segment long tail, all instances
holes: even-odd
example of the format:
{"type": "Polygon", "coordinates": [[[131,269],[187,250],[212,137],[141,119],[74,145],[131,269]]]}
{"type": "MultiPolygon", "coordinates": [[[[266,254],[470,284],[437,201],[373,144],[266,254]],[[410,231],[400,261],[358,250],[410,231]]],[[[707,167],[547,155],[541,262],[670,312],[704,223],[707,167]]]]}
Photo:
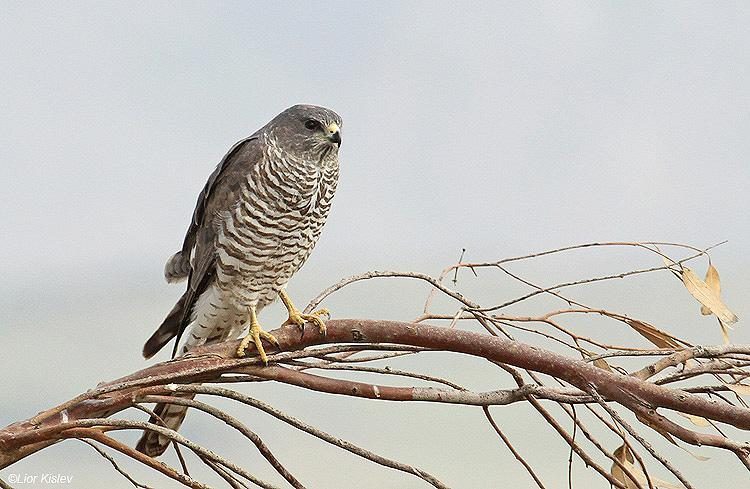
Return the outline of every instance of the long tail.
{"type": "MultiPolygon", "coordinates": [[[[166,427],[176,431],[178,430],[185,418],[188,407],[179,405],[161,403],[156,405],[154,412],[158,417],[152,415],[149,421],[154,424],[166,427]]],[[[152,457],[157,457],[164,453],[170,444],[170,439],[153,431],[145,431],[136,446],[136,450],[152,457]]],[[[194,395],[181,394],[179,397],[193,399],[194,395]]]]}
{"type": "Polygon", "coordinates": [[[187,292],[180,298],[159,327],[146,342],[143,348],[143,356],[147,359],[154,355],[167,343],[176,336],[179,330],[180,324],[184,316],[184,311],[187,292]]]}
{"type": "MultiPolygon", "coordinates": [[[[143,356],[147,359],[154,355],[173,338],[178,334],[182,322],[185,317],[187,291],[177,302],[159,327],[145,343],[143,349],[143,356]]],[[[185,418],[188,407],[174,404],[158,403],[154,409],[154,414],[149,421],[154,424],[174,430],[178,430],[185,418]]],[[[158,456],[164,453],[170,444],[170,440],[166,437],[155,432],[146,430],[136,445],[136,450],[152,457],[158,456]]],[[[176,252],[167,262],[165,269],[165,279],[170,283],[179,281],[187,277],[189,272],[189,262],[180,252],[176,252]]],[[[178,397],[193,399],[195,395],[183,394],[178,397]]]]}

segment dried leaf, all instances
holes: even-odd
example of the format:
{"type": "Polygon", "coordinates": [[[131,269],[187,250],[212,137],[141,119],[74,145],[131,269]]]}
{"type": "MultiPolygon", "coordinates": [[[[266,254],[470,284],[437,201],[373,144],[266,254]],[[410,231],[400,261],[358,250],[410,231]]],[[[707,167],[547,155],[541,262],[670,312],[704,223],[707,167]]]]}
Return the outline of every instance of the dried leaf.
{"type": "Polygon", "coordinates": [[[726,384],[727,387],[736,393],[741,395],[750,396],[750,385],[740,384],[742,383],[737,383],[735,384],[726,384]]]}
{"type": "MultiPolygon", "coordinates": [[[[615,458],[625,466],[634,476],[643,475],[633,464],[634,458],[627,445],[623,444],[614,451],[615,458]]],[[[626,474],[619,465],[613,463],[610,473],[615,479],[623,484],[628,489],[634,489],[640,486],[639,484],[626,474]]]]}
{"type": "Polygon", "coordinates": [[[670,433],[661,427],[652,422],[651,420],[636,413],[636,418],[644,424],[656,431],[660,434],[672,444],[677,445],[676,441],[674,439],[670,433]]]}
{"type": "MultiPolygon", "coordinates": [[[[602,357],[598,359],[593,361],[592,364],[597,367],[606,371],[613,372],[610,366],[602,357]]],[[[581,352],[583,359],[590,359],[596,356],[598,356],[591,352],[586,350],[582,350],[581,352]]]]}
{"type": "Polygon", "coordinates": [[[680,448],[692,456],[692,457],[701,462],[710,460],[710,457],[699,455],[686,448],[687,447],[680,446],[680,448]]]}
{"type": "Polygon", "coordinates": [[[679,348],[680,346],[670,335],[644,322],[629,319],[625,322],[632,328],[656,346],[660,348],[679,348]]]}
{"type": "Polygon", "coordinates": [[[685,267],[681,270],[681,276],[684,284],[688,291],[704,306],[719,318],[719,319],[725,326],[729,326],[738,320],[737,316],[727,308],[719,296],[706,282],[702,280],[689,268],[685,267]]]}
{"type": "MultiPolygon", "coordinates": [[[[685,486],[678,484],[674,484],[652,477],[652,481],[656,489],[685,489],[685,486]]],[[[642,484],[647,487],[647,482],[645,476],[643,478],[642,484]]]]}
{"type": "Polygon", "coordinates": [[[620,461],[624,463],[634,463],[634,458],[632,453],[627,445],[623,444],[614,451],[614,456],[620,461]]]}
{"type": "Polygon", "coordinates": [[[730,344],[729,332],[729,328],[720,320],[717,322],[719,322],[723,340],[723,344],[727,345],[730,344]]]}
{"type": "MultiPolygon", "coordinates": [[[[718,272],[714,266],[710,262],[705,277],[705,281],[708,287],[714,292],[717,297],[720,297],[721,289],[720,280],[718,272]]],[[[701,307],[701,315],[711,315],[711,310],[703,304],[701,307]]]]}
{"type": "Polygon", "coordinates": [[[683,413],[676,413],[688,419],[693,424],[700,427],[706,427],[711,426],[709,422],[706,418],[699,416],[683,413]]]}
{"type": "Polygon", "coordinates": [[[600,359],[595,360],[591,363],[595,366],[601,369],[611,372],[613,372],[613,371],[610,366],[604,359],[600,358],[600,359]]]}
{"type": "MultiPolygon", "coordinates": [[[[626,467],[637,481],[635,481],[630,477],[614,462],[610,472],[613,477],[624,485],[628,489],[635,489],[639,487],[647,487],[648,485],[646,477],[640,468],[634,465],[634,458],[631,452],[627,446],[623,444],[614,451],[615,458],[626,467]]],[[[672,484],[653,477],[650,478],[656,489],[684,489],[684,486],[672,484]]]]}

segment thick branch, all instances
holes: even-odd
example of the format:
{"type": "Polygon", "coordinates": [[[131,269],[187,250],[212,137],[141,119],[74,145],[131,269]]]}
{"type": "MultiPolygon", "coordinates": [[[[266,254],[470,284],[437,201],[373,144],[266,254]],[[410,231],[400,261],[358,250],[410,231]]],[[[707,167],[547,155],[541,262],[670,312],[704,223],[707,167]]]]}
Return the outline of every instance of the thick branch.
{"type": "MultiPolygon", "coordinates": [[[[467,354],[549,375],[562,380],[584,391],[594,389],[607,399],[636,411],[639,407],[666,408],[730,424],[741,429],[750,430],[750,410],[709,399],[683,391],[660,386],[631,376],[626,376],[604,370],[582,361],[519,342],[458,330],[420,324],[386,321],[345,319],[328,321],[328,336],[321,337],[316,328],[308,324],[301,338],[297,327],[286,327],[273,332],[285,353],[272,356],[273,361],[302,356],[295,350],[327,343],[392,343],[467,354]]],[[[253,374],[280,381],[289,381],[285,377],[291,370],[280,367],[261,368],[257,358],[233,359],[238,342],[234,341],[201,348],[188,357],[154,365],[126,377],[103,385],[71,402],[43,413],[32,419],[0,429],[0,467],[5,467],[25,456],[49,445],[55,438],[43,438],[43,434],[53,432],[41,428],[51,428],[63,422],[102,416],[131,406],[131,396],[137,388],[174,383],[207,382],[225,373],[252,370],[253,374]]]]}

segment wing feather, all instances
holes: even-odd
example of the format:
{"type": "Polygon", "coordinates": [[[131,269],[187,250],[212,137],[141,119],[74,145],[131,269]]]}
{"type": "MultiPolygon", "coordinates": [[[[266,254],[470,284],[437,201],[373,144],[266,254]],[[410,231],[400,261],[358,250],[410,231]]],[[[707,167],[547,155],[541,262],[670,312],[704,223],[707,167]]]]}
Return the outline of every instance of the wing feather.
{"type": "MultiPolygon", "coordinates": [[[[248,146],[259,146],[260,142],[257,133],[234,144],[222,159],[209,177],[204,187],[199,194],[190,225],[186,234],[183,244],[181,252],[185,257],[190,257],[192,249],[195,245],[198,230],[203,226],[205,220],[206,210],[213,195],[214,189],[223,178],[227,172],[228,168],[238,161],[237,156],[247,153],[248,146]]],[[[256,151],[257,158],[262,157],[262,151],[256,151]]]]}
{"type": "Polygon", "coordinates": [[[215,276],[216,244],[217,230],[214,218],[222,212],[230,210],[240,198],[242,186],[251,169],[265,157],[257,133],[236,143],[223,158],[211,175],[199,195],[190,225],[183,242],[182,255],[191,258],[183,312],[183,316],[175,333],[176,339],[172,355],[176,354],[180,338],[186,328],[191,321],[193,307],[198,298],[214,280],[215,276]]]}

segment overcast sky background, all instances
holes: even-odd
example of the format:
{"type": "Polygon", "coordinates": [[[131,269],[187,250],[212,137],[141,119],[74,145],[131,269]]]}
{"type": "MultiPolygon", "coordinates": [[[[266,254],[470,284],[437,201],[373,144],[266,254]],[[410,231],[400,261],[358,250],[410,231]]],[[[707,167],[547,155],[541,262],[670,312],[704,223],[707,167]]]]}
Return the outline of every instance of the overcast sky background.
{"type": "MultiPolygon", "coordinates": [[[[198,191],[227,149],[291,104],[306,102],[332,107],[344,118],[341,181],[329,222],[310,261],[288,287],[300,305],[343,276],[373,269],[413,270],[436,274],[467,248],[466,260],[484,261],[590,241],[665,240],[703,246],[730,240],[714,252],[727,303],[742,319],[750,315],[748,188],[750,184],[750,9],[745,2],[458,3],[454,2],[377,2],[323,2],[64,2],[1,2],[0,24],[0,221],[0,332],[3,345],[0,426],[24,418],[96,385],[145,366],[140,348],[183,290],[162,282],[163,261],[180,246],[198,191]]],[[[454,487],[535,487],[476,410],[446,406],[404,405],[336,398],[282,386],[264,385],[244,389],[298,417],[377,452],[424,468],[454,487]]],[[[340,453],[263,415],[233,410],[264,438],[284,463],[309,487],[427,487],[420,481],[340,453]]],[[[722,341],[713,319],[699,316],[697,304],[671,276],[664,274],[581,289],[578,298],[640,317],[699,343],[722,341]]],[[[565,484],[567,451],[559,438],[523,405],[493,409],[499,422],[552,488],[565,484]]],[[[88,447],[68,441],[38,454],[0,474],[60,472],[74,477],[73,488],[131,487],[88,447]]],[[[329,302],[335,316],[413,319],[427,290],[419,284],[383,283],[358,284],[329,302]]],[[[660,264],[656,257],[632,250],[591,250],[522,265],[516,269],[542,284],[660,264]]],[[[279,480],[248,444],[212,420],[192,414],[183,429],[269,480],[279,480]]],[[[748,476],[733,458],[708,449],[694,450],[713,459],[699,464],[678,448],[664,450],[699,487],[713,487],[719,472],[725,487],[740,487],[748,476]]],[[[390,362],[390,366],[422,366],[478,389],[509,387],[510,381],[474,359],[435,356],[426,363],[390,362]]],[[[501,302],[521,289],[488,272],[477,279],[466,273],[457,287],[487,304],[501,302]]],[[[574,476],[580,487],[609,487],[576,460],[574,476]]],[[[176,488],[153,473],[124,462],[142,482],[176,488]]],[[[283,318],[278,305],[260,317],[269,330],[283,318]]],[[[642,339],[619,329],[602,335],[644,346],[642,339]]],[[[741,319],[733,341],[750,342],[741,319]]]]}

